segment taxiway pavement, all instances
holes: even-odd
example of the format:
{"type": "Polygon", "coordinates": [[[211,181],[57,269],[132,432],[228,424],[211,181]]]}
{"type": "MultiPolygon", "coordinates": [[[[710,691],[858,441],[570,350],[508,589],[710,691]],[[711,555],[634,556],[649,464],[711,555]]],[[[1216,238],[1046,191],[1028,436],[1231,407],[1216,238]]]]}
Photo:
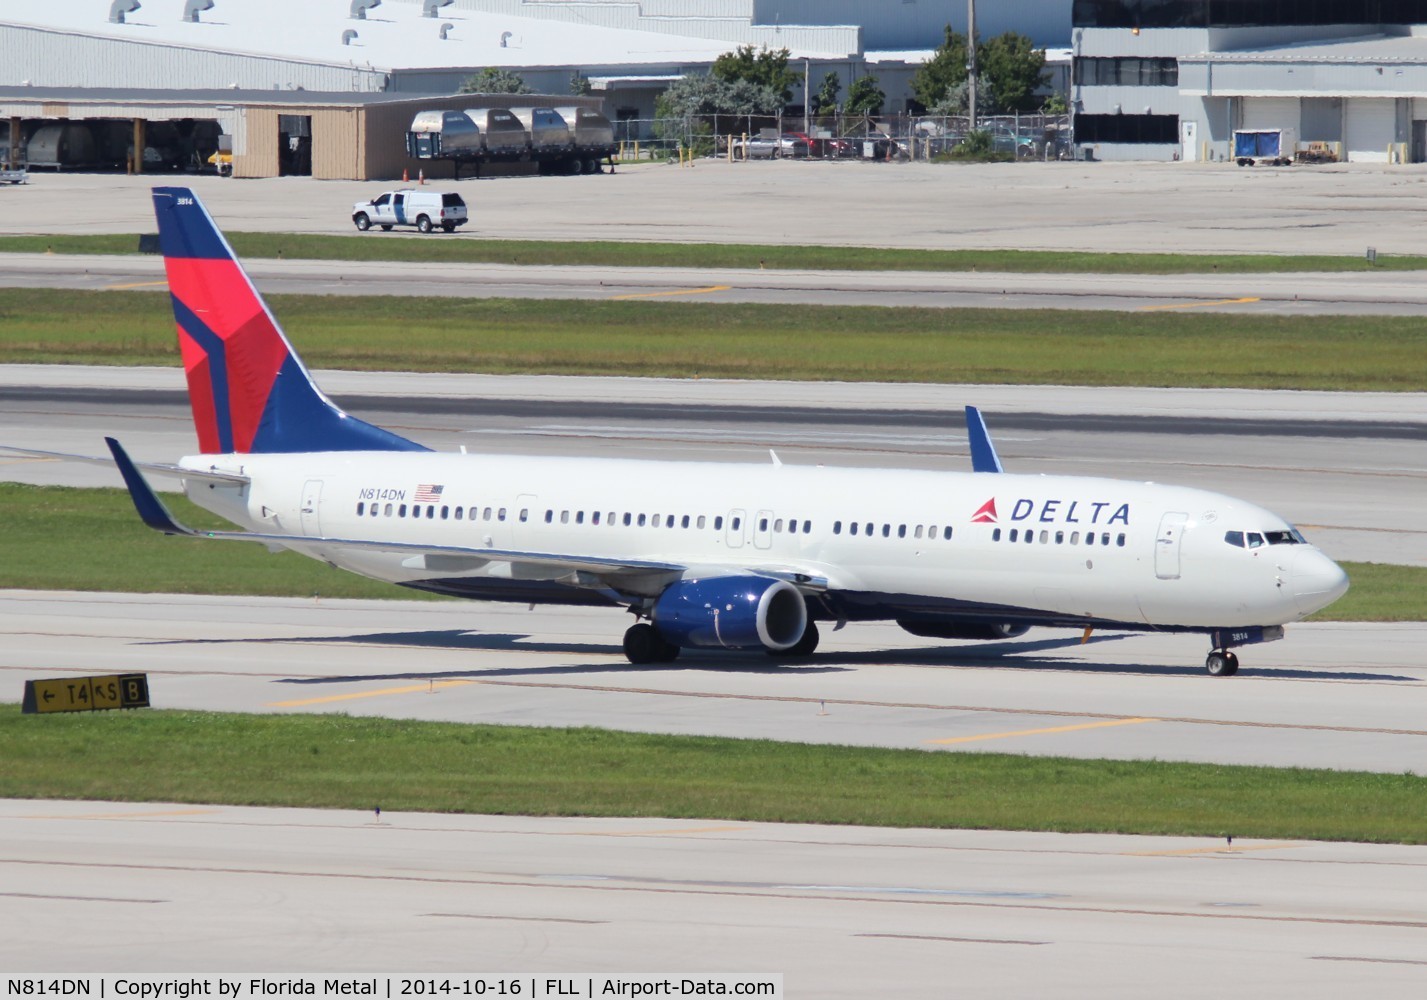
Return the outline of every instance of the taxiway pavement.
{"type": "Polygon", "coordinates": [[[1427,623],[1289,625],[1284,641],[1239,650],[1243,668],[1234,679],[1210,678],[1204,671],[1205,640],[1198,636],[1098,632],[1085,644],[1077,631],[1039,629],[1000,643],[917,639],[889,623],[857,623],[837,632],[825,626],[818,654],[804,662],[780,665],[758,655],[687,651],[674,663],[631,667],[618,646],[629,619],[616,609],[541,608],[459,601],[421,602],[6,591],[0,601],[0,677],[17,698],[24,679],[147,671],[155,707],[258,712],[331,712],[475,723],[566,726],[947,751],[987,751],[1096,758],[1149,759],[1427,774],[1427,623]]]}
{"type": "Polygon", "coordinates": [[[1427,848],[1399,846],[800,826],[693,820],[492,817],[217,807],[150,803],[0,801],[0,965],[12,972],[408,972],[782,973],[787,998],[910,998],[960,996],[1125,997],[1418,996],[1427,988],[1427,848]]]}
{"type": "MultiPolygon", "coordinates": [[[[944,308],[1072,309],[1156,312],[1192,310],[1240,314],[1404,316],[1427,315],[1427,285],[1415,271],[1154,275],[1140,274],[765,270],[758,266],[756,249],[745,268],[628,267],[418,263],[399,261],[244,260],[245,268],[262,293],[335,295],[606,300],[665,298],[704,302],[944,308]]],[[[87,290],[159,290],[166,287],[161,257],[0,253],[0,286],[87,290]]]]}

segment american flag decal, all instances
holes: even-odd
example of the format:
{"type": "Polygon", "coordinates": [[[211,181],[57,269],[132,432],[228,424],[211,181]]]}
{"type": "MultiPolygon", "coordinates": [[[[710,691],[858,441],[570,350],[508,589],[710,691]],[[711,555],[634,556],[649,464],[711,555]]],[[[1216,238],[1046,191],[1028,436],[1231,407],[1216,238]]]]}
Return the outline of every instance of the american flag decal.
{"type": "Polygon", "coordinates": [[[444,489],[444,485],[421,484],[415,489],[414,500],[419,503],[434,503],[440,500],[444,489]]]}

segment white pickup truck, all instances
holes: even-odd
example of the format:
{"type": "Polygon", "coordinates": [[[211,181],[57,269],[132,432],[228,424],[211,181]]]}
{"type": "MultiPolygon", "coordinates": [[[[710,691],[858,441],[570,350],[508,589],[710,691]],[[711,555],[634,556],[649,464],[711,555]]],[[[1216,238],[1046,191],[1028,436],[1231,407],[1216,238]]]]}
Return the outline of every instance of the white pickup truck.
{"type": "Polygon", "coordinates": [[[0,168],[0,184],[6,183],[16,185],[27,182],[28,176],[26,170],[16,170],[0,168]]]}
{"type": "Polygon", "coordinates": [[[410,225],[427,234],[438,226],[448,234],[468,221],[467,207],[459,194],[404,189],[386,192],[371,201],[354,203],[352,218],[357,229],[364,232],[375,225],[388,232],[396,225],[410,225]]]}

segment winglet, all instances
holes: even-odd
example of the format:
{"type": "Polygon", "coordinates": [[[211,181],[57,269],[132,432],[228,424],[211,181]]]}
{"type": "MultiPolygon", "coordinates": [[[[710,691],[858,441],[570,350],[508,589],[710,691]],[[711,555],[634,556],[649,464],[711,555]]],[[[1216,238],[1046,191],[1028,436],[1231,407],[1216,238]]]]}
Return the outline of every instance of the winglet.
{"type": "Polygon", "coordinates": [[[139,515],[146,525],[165,534],[178,535],[193,535],[197,533],[183,525],[173,517],[143,476],[135,464],[116,439],[106,437],[105,439],[128,489],[132,500],[139,515]]]}
{"type": "Polygon", "coordinates": [[[1004,470],[979,409],[973,406],[965,406],[968,436],[974,472],[1002,473],[1004,470]]]}

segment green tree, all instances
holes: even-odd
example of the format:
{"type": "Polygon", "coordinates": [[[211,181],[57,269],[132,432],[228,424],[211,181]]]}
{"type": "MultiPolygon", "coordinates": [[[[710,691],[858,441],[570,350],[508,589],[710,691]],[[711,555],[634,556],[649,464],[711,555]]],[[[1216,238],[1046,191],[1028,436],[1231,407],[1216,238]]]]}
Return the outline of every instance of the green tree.
{"type": "Polygon", "coordinates": [[[847,114],[854,115],[872,116],[880,113],[886,99],[885,93],[878,87],[878,79],[874,76],[868,75],[857,78],[850,87],[844,109],[847,114]]]}
{"type": "Polygon", "coordinates": [[[918,101],[928,109],[944,104],[949,91],[967,81],[967,38],[946,25],[944,43],[934,52],[933,56],[916,71],[910,81],[911,88],[918,101]]]}
{"type": "Polygon", "coordinates": [[[521,76],[511,71],[488,67],[466,79],[457,92],[464,94],[478,93],[499,94],[527,94],[532,92],[521,76]]]}
{"type": "Polygon", "coordinates": [[[1065,95],[1058,92],[1049,95],[1044,102],[1040,110],[1043,114],[1050,115],[1065,115],[1068,111],[1068,103],[1065,95]]]}
{"type": "Polygon", "coordinates": [[[835,114],[838,107],[838,97],[841,90],[840,78],[837,72],[829,71],[824,77],[812,103],[812,113],[816,116],[822,116],[835,114]]]}
{"type": "Polygon", "coordinates": [[[726,81],[712,76],[692,74],[672,83],[656,101],[656,113],[659,118],[687,118],[710,115],[775,115],[783,103],[778,95],[768,87],[745,80],[726,81]]]}
{"type": "Polygon", "coordinates": [[[715,78],[727,82],[746,81],[753,84],[770,88],[778,96],[780,105],[785,105],[791,100],[792,88],[799,80],[799,75],[788,68],[790,53],[788,49],[771,50],[765,47],[756,51],[751,44],[738,47],[734,52],[721,54],[711,66],[711,75],[715,78]]]}
{"type": "Polygon", "coordinates": [[[589,79],[579,71],[576,70],[572,72],[569,85],[569,91],[571,95],[578,96],[589,96],[593,91],[593,87],[589,79]]]}
{"type": "Polygon", "coordinates": [[[1030,112],[1037,109],[1039,101],[1034,92],[1044,84],[1045,55],[1043,50],[1035,49],[1027,36],[1014,32],[1007,32],[992,38],[978,46],[978,71],[989,84],[989,97],[983,100],[978,87],[978,104],[986,109],[987,114],[1003,114],[1015,112],[1030,112]]]}

